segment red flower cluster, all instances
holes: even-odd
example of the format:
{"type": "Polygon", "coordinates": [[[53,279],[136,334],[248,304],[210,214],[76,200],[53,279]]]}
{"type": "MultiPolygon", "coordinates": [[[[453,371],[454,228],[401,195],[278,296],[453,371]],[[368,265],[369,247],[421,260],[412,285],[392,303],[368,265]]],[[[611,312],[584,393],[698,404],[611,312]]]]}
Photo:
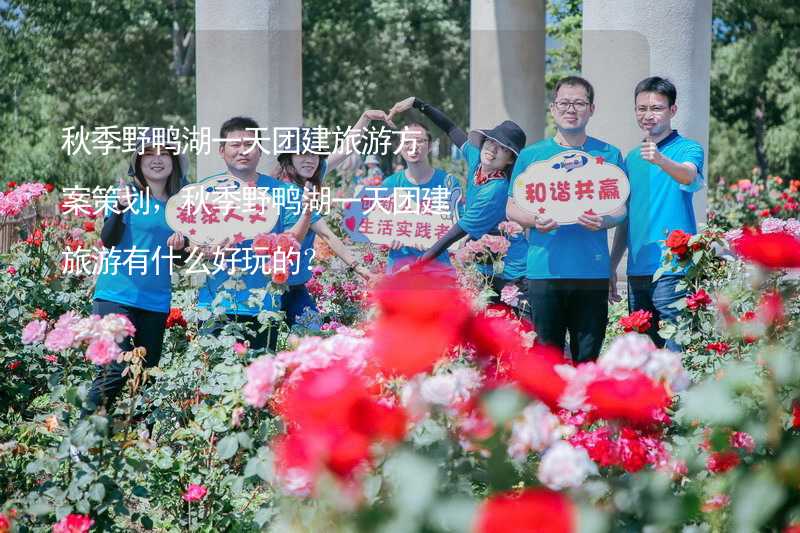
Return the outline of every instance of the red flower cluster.
{"type": "Polygon", "coordinates": [[[800,240],[789,233],[781,231],[763,234],[759,233],[755,234],[749,232],[745,233],[733,243],[734,250],[744,260],[761,266],[768,269],[800,268],[800,240]]]}
{"type": "Polygon", "coordinates": [[[277,284],[287,283],[291,267],[294,263],[300,257],[298,256],[301,246],[293,235],[289,233],[284,233],[278,234],[270,233],[268,234],[260,234],[253,239],[253,250],[256,255],[266,255],[271,257],[272,277],[272,281],[277,284]]]}
{"type": "Polygon", "coordinates": [[[668,236],[666,240],[666,246],[670,249],[671,253],[677,256],[681,260],[686,259],[689,249],[688,243],[692,235],[680,230],[673,230],[668,236]]]}
{"type": "Polygon", "coordinates": [[[656,433],[645,432],[627,427],[621,428],[616,436],[610,426],[602,426],[593,430],[580,430],[567,439],[574,446],[584,448],[592,460],[603,467],[619,467],[630,473],[641,471],[646,465],[660,466],[666,463],[668,456],[660,436],[656,433]]]}
{"type": "Polygon", "coordinates": [[[652,312],[644,310],[639,310],[619,319],[619,323],[623,328],[625,332],[632,332],[645,333],[652,325],[651,321],[653,317],[652,312]]]}
{"type": "Polygon", "coordinates": [[[166,328],[172,328],[178,326],[185,328],[187,327],[187,322],[183,316],[180,308],[171,308],[166,321],[166,328]]]}
{"type": "Polygon", "coordinates": [[[95,522],[88,515],[70,514],[63,518],[57,523],[53,525],[52,533],[87,533],[95,522]]]}
{"type": "Polygon", "coordinates": [[[741,461],[739,454],[735,451],[730,450],[726,451],[715,452],[710,455],[707,461],[707,468],[710,473],[724,473],[736,467],[741,461]]]}
{"type": "Polygon", "coordinates": [[[794,400],[792,407],[792,429],[800,429],[800,401],[794,400]]]}
{"type": "Polygon", "coordinates": [[[279,407],[281,414],[289,429],[278,441],[275,446],[277,472],[289,489],[297,489],[298,482],[302,487],[297,492],[306,493],[312,489],[319,474],[325,469],[333,473],[343,481],[352,481],[359,469],[368,465],[370,458],[370,447],[374,441],[395,442],[401,440],[406,433],[406,414],[402,408],[380,402],[372,395],[365,382],[342,363],[304,373],[299,381],[289,389],[279,407]]]}
{"type": "Polygon", "coordinates": [[[474,527],[475,533],[571,533],[576,531],[575,506],[564,494],[542,488],[537,489],[527,489],[521,492],[509,492],[494,495],[485,501],[478,510],[474,527]]]}
{"type": "Polygon", "coordinates": [[[706,348],[707,350],[716,352],[720,356],[728,352],[730,348],[730,345],[721,341],[716,342],[707,343],[706,348]]]}
{"type": "Polygon", "coordinates": [[[37,228],[25,239],[25,243],[31,246],[38,247],[42,245],[43,241],[43,234],[41,230],[37,228]]]}
{"type": "Polygon", "coordinates": [[[703,288],[694,293],[686,297],[687,308],[691,311],[696,311],[704,308],[711,304],[712,300],[710,296],[703,288]]]}

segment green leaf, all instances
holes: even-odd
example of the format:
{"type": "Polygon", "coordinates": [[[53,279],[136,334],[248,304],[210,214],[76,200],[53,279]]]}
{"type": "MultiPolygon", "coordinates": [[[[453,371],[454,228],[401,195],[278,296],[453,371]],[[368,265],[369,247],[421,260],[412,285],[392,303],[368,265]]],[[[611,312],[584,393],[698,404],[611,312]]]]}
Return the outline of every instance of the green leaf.
{"type": "Polygon", "coordinates": [[[387,480],[392,487],[399,516],[413,517],[421,514],[433,502],[435,492],[438,486],[438,472],[435,464],[422,456],[408,452],[400,452],[386,461],[384,469],[387,480]]]}
{"type": "Polygon", "coordinates": [[[88,497],[92,500],[99,503],[102,502],[105,497],[106,491],[105,486],[101,483],[94,483],[90,488],[88,492],[88,497]]]}
{"type": "Polygon", "coordinates": [[[763,470],[755,474],[752,474],[742,480],[735,491],[731,508],[736,533],[748,533],[761,530],[761,526],[769,519],[772,514],[785,501],[786,495],[784,488],[774,478],[770,471],[763,470]]]}
{"type": "Polygon", "coordinates": [[[730,390],[722,383],[711,381],[707,381],[681,394],[682,407],[679,411],[677,416],[688,422],[699,420],[708,424],[735,424],[743,414],[741,407],[737,404],[730,390]]]}
{"type": "Polygon", "coordinates": [[[525,404],[525,399],[520,392],[513,388],[503,388],[491,392],[484,400],[484,406],[488,415],[497,426],[501,426],[515,418],[520,412],[525,404]]]}
{"type": "Polygon", "coordinates": [[[151,529],[154,527],[154,523],[150,517],[146,515],[142,515],[141,519],[140,517],[140,522],[145,529],[151,529]]]}
{"type": "Polygon", "coordinates": [[[238,450],[239,446],[239,442],[236,435],[228,435],[219,441],[217,445],[217,454],[222,460],[226,460],[232,458],[238,450]]]}

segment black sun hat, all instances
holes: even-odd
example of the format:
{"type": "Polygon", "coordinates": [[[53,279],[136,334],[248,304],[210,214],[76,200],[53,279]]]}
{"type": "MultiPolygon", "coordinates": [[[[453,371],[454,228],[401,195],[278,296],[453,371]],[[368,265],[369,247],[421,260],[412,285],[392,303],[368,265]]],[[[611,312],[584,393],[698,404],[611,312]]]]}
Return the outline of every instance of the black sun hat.
{"type": "Polygon", "coordinates": [[[474,130],[469,133],[469,139],[473,144],[480,145],[484,137],[491,139],[513,152],[517,157],[526,144],[526,135],[519,125],[509,119],[492,129],[480,129],[474,130]]]}

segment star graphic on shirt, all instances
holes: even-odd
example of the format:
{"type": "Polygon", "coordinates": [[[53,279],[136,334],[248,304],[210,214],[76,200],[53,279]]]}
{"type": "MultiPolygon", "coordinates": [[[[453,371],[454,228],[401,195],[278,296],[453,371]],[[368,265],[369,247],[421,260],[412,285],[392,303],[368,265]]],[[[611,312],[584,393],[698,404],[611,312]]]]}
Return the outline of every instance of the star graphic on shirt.
{"type": "Polygon", "coordinates": [[[601,165],[603,165],[605,161],[604,157],[600,156],[596,156],[595,159],[596,164],[601,165]]]}
{"type": "Polygon", "coordinates": [[[189,234],[191,235],[195,235],[196,233],[196,229],[193,228],[189,230],[189,234]]]}
{"type": "Polygon", "coordinates": [[[595,215],[596,213],[592,210],[594,209],[590,209],[586,211],[583,213],[590,215],[595,215]]]}
{"type": "Polygon", "coordinates": [[[239,232],[240,233],[236,233],[233,237],[233,244],[239,244],[245,240],[244,236],[239,232]]]}
{"type": "Polygon", "coordinates": [[[538,211],[540,214],[544,214],[546,211],[546,209],[542,207],[541,206],[538,210],[538,211]]]}

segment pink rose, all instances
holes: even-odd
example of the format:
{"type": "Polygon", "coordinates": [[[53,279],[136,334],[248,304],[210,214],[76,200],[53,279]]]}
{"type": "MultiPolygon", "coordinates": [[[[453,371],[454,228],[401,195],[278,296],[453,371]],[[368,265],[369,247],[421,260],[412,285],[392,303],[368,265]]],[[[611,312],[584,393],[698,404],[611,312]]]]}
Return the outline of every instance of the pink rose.
{"type": "Polygon", "coordinates": [[[277,374],[274,361],[270,356],[264,356],[252,362],[245,370],[247,381],[243,391],[246,402],[254,407],[263,408],[272,393],[277,374]]]}
{"type": "Polygon", "coordinates": [[[86,351],[85,357],[97,365],[105,365],[117,360],[122,351],[113,338],[107,337],[100,337],[91,341],[86,351]]]}
{"type": "Polygon", "coordinates": [[[49,350],[55,352],[60,352],[72,346],[75,339],[73,331],[67,328],[57,326],[57,327],[48,334],[45,340],[45,347],[49,350]]]}
{"type": "Polygon", "coordinates": [[[42,342],[45,337],[45,333],[47,329],[47,322],[43,320],[34,320],[27,324],[23,330],[21,339],[23,344],[32,344],[42,342]]]}
{"type": "Polygon", "coordinates": [[[202,485],[198,484],[190,483],[187,487],[186,492],[182,496],[183,499],[188,502],[192,502],[199,501],[205,498],[208,492],[206,487],[202,485]]]}

